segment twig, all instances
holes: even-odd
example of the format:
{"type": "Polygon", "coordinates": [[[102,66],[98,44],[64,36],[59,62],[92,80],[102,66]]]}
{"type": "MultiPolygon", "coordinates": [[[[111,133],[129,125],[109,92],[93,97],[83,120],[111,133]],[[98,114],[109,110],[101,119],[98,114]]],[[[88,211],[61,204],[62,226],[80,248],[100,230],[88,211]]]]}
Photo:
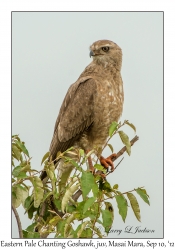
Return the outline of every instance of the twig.
{"type": "MultiPolygon", "coordinates": [[[[112,156],[114,157],[110,159],[113,161],[113,162],[123,154],[126,150],[126,146],[125,146],[115,155],[117,156],[112,156]]],[[[136,135],[130,142],[130,143],[132,147],[134,143],[138,140],[139,140],[139,137],[136,135]]]]}
{"type": "MultiPolygon", "coordinates": [[[[120,194],[118,194],[119,196],[125,194],[129,193],[130,192],[134,192],[136,190],[134,189],[126,192],[124,192],[120,194]]],[[[114,198],[115,197],[117,196],[115,194],[114,196],[107,198],[103,199],[102,201],[103,201],[114,198]]],[[[140,187],[140,189],[141,189],[145,187],[140,187]]]]}
{"type": "Polygon", "coordinates": [[[20,219],[17,211],[16,209],[12,204],[12,209],[16,218],[17,223],[18,227],[19,234],[19,238],[23,238],[22,227],[20,219]]]}
{"type": "Polygon", "coordinates": [[[46,204],[44,201],[39,215],[38,223],[39,221],[40,223],[44,215],[46,208],[46,204]]]}
{"type": "Polygon", "coordinates": [[[72,199],[76,202],[81,195],[82,193],[83,192],[79,189],[72,197],[72,199]]]}
{"type": "MultiPolygon", "coordinates": [[[[113,173],[115,171],[118,166],[119,166],[122,161],[123,161],[124,157],[119,161],[119,162],[114,169],[113,173]]],[[[113,172],[108,172],[106,175],[106,176],[110,174],[111,173],[113,172]]]]}

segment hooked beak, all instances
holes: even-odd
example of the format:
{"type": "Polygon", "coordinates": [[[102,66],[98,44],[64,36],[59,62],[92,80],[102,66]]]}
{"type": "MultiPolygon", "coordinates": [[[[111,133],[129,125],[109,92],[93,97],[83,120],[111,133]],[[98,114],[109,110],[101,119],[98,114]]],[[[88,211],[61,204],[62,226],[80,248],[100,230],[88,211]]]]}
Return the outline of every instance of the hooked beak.
{"type": "Polygon", "coordinates": [[[93,51],[91,50],[89,55],[90,57],[95,55],[93,51]]]}

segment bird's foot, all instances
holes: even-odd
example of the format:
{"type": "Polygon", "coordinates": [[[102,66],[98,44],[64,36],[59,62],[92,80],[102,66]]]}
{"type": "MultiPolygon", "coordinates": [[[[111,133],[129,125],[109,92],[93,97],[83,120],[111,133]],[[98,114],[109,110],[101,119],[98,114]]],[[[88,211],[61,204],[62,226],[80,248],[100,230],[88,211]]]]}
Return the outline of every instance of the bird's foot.
{"type": "Polygon", "coordinates": [[[105,158],[102,156],[100,156],[100,161],[101,165],[108,169],[109,169],[110,166],[111,168],[111,172],[115,171],[114,170],[114,166],[113,161],[115,159],[116,155],[115,153],[114,153],[109,156],[110,157],[105,158]]]}

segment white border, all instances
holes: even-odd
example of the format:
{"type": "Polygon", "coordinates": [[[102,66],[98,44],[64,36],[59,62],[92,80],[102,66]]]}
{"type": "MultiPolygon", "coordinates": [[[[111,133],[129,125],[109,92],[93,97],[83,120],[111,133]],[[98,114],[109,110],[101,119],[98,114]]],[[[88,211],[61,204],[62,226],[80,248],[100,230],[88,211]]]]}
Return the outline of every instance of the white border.
{"type": "MultiPolygon", "coordinates": [[[[165,228],[164,235],[164,240],[151,240],[151,242],[164,242],[168,248],[169,244],[167,241],[172,242],[174,238],[174,224],[175,220],[174,205],[174,197],[175,183],[174,178],[175,168],[174,151],[175,123],[174,101],[175,87],[174,89],[175,81],[174,76],[175,68],[174,64],[175,58],[174,46],[175,42],[175,33],[174,26],[175,20],[174,10],[175,4],[173,0],[165,1],[152,1],[148,0],[136,1],[127,0],[123,1],[107,1],[89,0],[88,3],[84,1],[65,1],[61,3],[57,1],[32,0],[28,1],[22,0],[9,0],[0,2],[0,72],[0,112],[1,116],[0,131],[0,139],[1,171],[0,178],[1,202],[0,211],[1,217],[0,238],[6,241],[11,241],[11,217],[9,216],[11,212],[10,195],[10,175],[11,171],[10,152],[10,144],[11,140],[10,136],[11,126],[11,11],[79,11],[147,11],[164,11],[164,17],[165,23],[164,27],[165,45],[165,65],[164,69],[165,79],[164,85],[165,97],[165,111],[164,115],[165,125],[165,134],[164,155],[165,163],[164,168],[165,172],[164,191],[164,206],[165,210],[164,223],[165,228]]],[[[134,242],[145,242],[148,240],[139,240],[139,239],[134,242]]],[[[12,240],[15,242],[20,242],[20,240],[12,240]]],[[[103,240],[103,242],[108,242],[108,240],[103,240]]],[[[159,249],[158,245],[155,249],[159,249]]]]}

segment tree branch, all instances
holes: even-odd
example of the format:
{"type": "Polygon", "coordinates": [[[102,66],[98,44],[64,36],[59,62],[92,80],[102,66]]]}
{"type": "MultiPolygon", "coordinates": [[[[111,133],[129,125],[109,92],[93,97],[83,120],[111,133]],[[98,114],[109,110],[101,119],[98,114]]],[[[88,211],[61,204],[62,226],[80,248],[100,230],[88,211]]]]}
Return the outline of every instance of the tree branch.
{"type": "Polygon", "coordinates": [[[19,238],[23,238],[22,227],[20,219],[17,211],[15,207],[12,205],[12,209],[13,211],[17,222],[19,234],[19,238]]]}
{"type": "MultiPolygon", "coordinates": [[[[134,192],[136,190],[134,189],[126,192],[124,192],[120,194],[118,194],[119,196],[125,194],[132,192],[134,192]]],[[[114,199],[112,198],[116,197],[116,195],[113,196],[108,198],[106,198],[103,200],[101,201],[105,201],[109,199],[114,199]]],[[[143,188],[145,187],[141,187],[139,188],[143,188]]]]}
{"type": "MultiPolygon", "coordinates": [[[[113,162],[121,156],[126,150],[126,146],[125,146],[115,155],[117,156],[112,156],[114,157],[110,159],[113,161],[113,162]]],[[[139,138],[137,135],[130,141],[131,146],[133,146],[136,141],[140,139],[139,138]]]]}

